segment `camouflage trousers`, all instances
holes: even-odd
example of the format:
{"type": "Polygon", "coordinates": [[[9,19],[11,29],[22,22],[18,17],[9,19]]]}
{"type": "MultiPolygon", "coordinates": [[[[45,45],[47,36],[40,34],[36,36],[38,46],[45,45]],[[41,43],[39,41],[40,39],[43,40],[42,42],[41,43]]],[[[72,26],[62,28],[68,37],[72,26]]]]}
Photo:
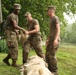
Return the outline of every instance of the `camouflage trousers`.
{"type": "Polygon", "coordinates": [[[35,37],[31,37],[29,40],[29,37],[25,43],[24,42],[23,51],[23,63],[26,63],[28,58],[28,55],[30,51],[31,46],[33,49],[34,47],[34,49],[36,53],[39,57],[44,58],[44,53],[42,51],[41,40],[42,42],[41,37],[42,36],[38,35],[35,37]]]}
{"type": "Polygon", "coordinates": [[[7,55],[10,55],[10,58],[15,61],[18,59],[18,44],[17,37],[15,32],[10,30],[5,30],[5,36],[7,45],[9,50],[9,54],[7,55]]]}
{"type": "Polygon", "coordinates": [[[53,71],[54,75],[58,75],[57,60],[56,57],[56,53],[59,46],[59,44],[56,46],[53,45],[53,41],[49,41],[49,42],[46,48],[46,52],[45,55],[46,61],[48,64],[48,68],[52,73],[53,71]]]}

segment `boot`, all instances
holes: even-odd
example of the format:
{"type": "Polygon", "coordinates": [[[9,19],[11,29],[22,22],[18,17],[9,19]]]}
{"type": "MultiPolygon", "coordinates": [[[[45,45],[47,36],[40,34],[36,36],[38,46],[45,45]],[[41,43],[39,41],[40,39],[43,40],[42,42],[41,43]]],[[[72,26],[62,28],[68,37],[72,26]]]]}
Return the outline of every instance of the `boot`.
{"type": "Polygon", "coordinates": [[[9,61],[10,57],[10,54],[8,54],[6,58],[3,59],[3,62],[7,64],[9,67],[10,65],[9,61]]]}
{"type": "Polygon", "coordinates": [[[12,66],[15,67],[19,67],[16,63],[16,61],[12,60],[12,66]]]}

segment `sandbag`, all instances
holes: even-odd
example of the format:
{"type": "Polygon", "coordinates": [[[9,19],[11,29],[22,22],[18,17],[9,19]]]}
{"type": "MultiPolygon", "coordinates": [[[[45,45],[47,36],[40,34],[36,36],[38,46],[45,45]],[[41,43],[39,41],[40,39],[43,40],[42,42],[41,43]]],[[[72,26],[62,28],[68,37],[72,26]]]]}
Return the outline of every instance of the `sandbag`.
{"type": "Polygon", "coordinates": [[[44,59],[37,56],[34,56],[30,57],[27,61],[27,63],[26,63],[20,67],[21,75],[55,75],[51,73],[47,67],[47,63],[43,60],[44,59]]]}

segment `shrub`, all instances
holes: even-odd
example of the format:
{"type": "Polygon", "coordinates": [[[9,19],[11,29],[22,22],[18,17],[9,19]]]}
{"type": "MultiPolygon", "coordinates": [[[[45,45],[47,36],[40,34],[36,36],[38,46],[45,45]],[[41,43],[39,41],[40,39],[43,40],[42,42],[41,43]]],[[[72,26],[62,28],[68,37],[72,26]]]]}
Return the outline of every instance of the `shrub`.
{"type": "Polygon", "coordinates": [[[8,53],[8,48],[6,44],[6,41],[3,39],[1,39],[0,42],[0,52],[4,53],[8,53]]]}

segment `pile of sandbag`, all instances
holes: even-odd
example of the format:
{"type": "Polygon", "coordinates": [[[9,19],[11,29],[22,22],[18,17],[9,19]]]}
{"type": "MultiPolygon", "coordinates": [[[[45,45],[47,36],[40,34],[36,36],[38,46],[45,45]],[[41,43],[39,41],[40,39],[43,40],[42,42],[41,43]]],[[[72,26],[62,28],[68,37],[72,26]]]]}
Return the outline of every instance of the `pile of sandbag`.
{"type": "Polygon", "coordinates": [[[28,58],[27,63],[26,63],[20,67],[21,75],[54,75],[48,70],[47,66],[48,67],[46,63],[43,59],[44,58],[41,58],[37,56],[32,56],[28,58]]]}

